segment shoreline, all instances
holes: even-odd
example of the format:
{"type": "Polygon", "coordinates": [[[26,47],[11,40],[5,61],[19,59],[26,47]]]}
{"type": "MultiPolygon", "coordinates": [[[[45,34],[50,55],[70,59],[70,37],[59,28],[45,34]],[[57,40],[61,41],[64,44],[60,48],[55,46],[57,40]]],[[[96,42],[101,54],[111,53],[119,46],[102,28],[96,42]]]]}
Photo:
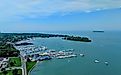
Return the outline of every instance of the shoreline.
{"type": "Polygon", "coordinates": [[[36,63],[30,70],[27,74],[30,75],[30,74],[34,68],[35,66],[36,68],[36,66],[39,62],[38,60],[36,63]]]}

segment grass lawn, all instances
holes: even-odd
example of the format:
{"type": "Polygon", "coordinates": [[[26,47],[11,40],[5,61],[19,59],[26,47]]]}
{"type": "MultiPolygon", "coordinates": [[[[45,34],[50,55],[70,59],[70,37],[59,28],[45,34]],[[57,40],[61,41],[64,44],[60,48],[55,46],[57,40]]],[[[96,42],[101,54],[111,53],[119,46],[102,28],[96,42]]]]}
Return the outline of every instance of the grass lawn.
{"type": "Polygon", "coordinates": [[[31,70],[36,63],[37,62],[28,62],[26,63],[27,69],[27,73],[31,70]]]}
{"type": "Polygon", "coordinates": [[[12,67],[20,67],[21,65],[21,61],[20,57],[13,57],[11,58],[10,58],[9,62],[9,66],[12,67]]]}
{"type": "MultiPolygon", "coordinates": [[[[9,70],[9,72],[8,70],[6,75],[13,75],[13,71],[11,70],[9,70]]],[[[20,68],[18,71],[18,75],[22,75],[22,70],[20,68]]],[[[5,75],[2,71],[0,74],[1,75],[5,75]]]]}
{"type": "Polygon", "coordinates": [[[18,75],[22,75],[22,70],[20,68],[18,71],[18,75]]]}

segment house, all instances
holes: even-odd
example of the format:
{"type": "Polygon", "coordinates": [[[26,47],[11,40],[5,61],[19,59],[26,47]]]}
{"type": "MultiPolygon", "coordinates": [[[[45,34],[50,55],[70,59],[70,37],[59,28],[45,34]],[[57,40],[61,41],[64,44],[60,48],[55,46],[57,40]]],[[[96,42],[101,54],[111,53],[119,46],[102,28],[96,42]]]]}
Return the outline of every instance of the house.
{"type": "Polygon", "coordinates": [[[0,57],[0,72],[3,68],[7,68],[9,60],[9,58],[0,57]]]}

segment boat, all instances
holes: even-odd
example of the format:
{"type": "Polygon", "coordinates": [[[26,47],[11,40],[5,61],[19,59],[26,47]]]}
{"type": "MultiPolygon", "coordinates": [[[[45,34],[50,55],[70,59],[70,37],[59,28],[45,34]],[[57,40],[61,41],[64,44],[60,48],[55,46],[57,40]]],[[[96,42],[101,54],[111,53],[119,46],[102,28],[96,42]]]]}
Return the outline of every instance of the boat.
{"type": "Polygon", "coordinates": [[[72,55],[68,55],[68,57],[77,57],[77,55],[73,54],[72,55]]]}
{"type": "Polygon", "coordinates": [[[55,58],[62,59],[67,58],[64,56],[59,56],[55,58]]]}
{"type": "Polygon", "coordinates": [[[52,49],[50,50],[48,51],[50,52],[56,52],[56,50],[52,49]]]}
{"type": "Polygon", "coordinates": [[[81,58],[82,57],[86,56],[84,54],[80,54],[81,58]]]}
{"type": "Polygon", "coordinates": [[[109,63],[107,61],[103,62],[107,65],[109,65],[109,63]]]}
{"type": "Polygon", "coordinates": [[[97,60],[94,60],[95,63],[99,63],[100,61],[96,59],[97,60]]]}
{"type": "Polygon", "coordinates": [[[77,57],[77,55],[73,54],[71,55],[69,55],[59,56],[55,58],[61,59],[68,58],[77,57]]]}

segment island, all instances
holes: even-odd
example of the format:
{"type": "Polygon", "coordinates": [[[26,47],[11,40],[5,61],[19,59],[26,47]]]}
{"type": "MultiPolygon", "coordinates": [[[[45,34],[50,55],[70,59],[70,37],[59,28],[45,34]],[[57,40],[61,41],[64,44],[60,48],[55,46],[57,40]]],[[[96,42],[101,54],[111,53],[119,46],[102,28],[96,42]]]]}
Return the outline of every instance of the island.
{"type": "Polygon", "coordinates": [[[105,32],[103,31],[92,31],[95,32],[105,32]]]}

